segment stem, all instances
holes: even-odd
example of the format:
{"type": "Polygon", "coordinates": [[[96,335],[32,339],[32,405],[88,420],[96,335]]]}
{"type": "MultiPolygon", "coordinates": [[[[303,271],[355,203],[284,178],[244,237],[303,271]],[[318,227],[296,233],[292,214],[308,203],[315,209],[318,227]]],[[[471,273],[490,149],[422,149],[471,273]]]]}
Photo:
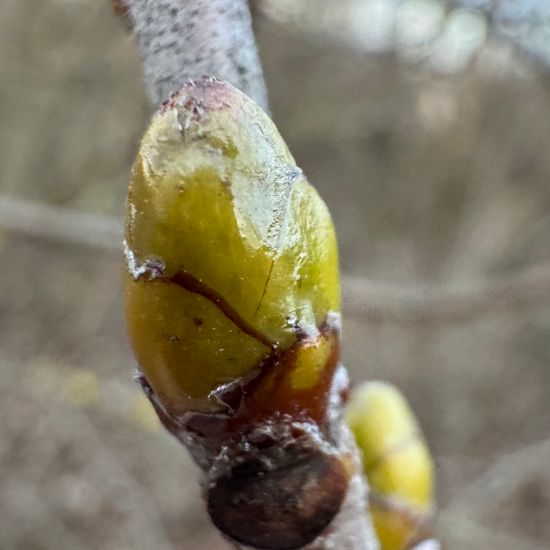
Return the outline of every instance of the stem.
{"type": "MultiPolygon", "coordinates": [[[[230,82],[250,96],[263,108],[267,109],[267,95],[251,25],[250,11],[246,0],[128,0],[128,6],[134,29],[143,57],[145,77],[153,102],[159,103],[180,87],[188,78],[197,78],[203,75],[214,76],[230,82]]],[[[342,403],[331,399],[330,409],[335,443],[341,453],[350,457],[350,481],[342,506],[329,526],[316,540],[305,547],[309,550],[329,550],[333,549],[360,550],[376,550],[378,545],[367,511],[367,487],[361,472],[360,460],[354,440],[342,419],[342,403]]],[[[148,387],[143,386],[162,419],[164,414],[148,387]]],[[[185,439],[176,424],[165,422],[167,428],[175,435],[185,439]]]]}
{"type": "Polygon", "coordinates": [[[266,110],[268,105],[266,87],[253,33],[247,0],[128,0],[128,8],[143,59],[145,78],[153,103],[158,104],[169,97],[170,93],[178,90],[185,81],[207,75],[216,77],[229,82],[244,92],[266,110]]]}

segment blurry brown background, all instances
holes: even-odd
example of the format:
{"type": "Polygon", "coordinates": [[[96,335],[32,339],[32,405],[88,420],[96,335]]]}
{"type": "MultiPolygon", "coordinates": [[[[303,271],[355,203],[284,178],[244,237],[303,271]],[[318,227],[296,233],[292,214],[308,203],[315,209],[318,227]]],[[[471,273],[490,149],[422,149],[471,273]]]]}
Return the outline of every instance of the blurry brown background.
{"type": "MultiPolygon", "coordinates": [[[[383,378],[397,383],[409,397],[422,422],[437,461],[440,510],[437,529],[447,549],[547,549],[550,544],[550,301],[543,294],[493,307],[491,303],[461,317],[400,314],[399,288],[422,310],[422,289],[475,289],[550,260],[550,70],[492,32],[478,12],[438,11],[435,0],[410,0],[396,18],[385,8],[392,0],[321,2],[257,1],[256,25],[275,119],[299,162],[332,209],[340,239],[342,271],[358,290],[381,300],[378,314],[354,306],[356,294],[345,293],[344,358],[355,380],[383,378]],[[384,303],[395,298],[391,315],[384,315],[384,303]],[[417,34],[428,26],[429,40],[417,34]]],[[[0,548],[13,550],[78,549],[184,550],[228,548],[208,524],[200,499],[197,472],[184,451],[160,428],[131,376],[135,365],[124,335],[120,289],[121,254],[109,240],[122,220],[129,167],[150,110],[144,91],[136,48],[105,0],[3,0],[0,4],[0,274],[0,548]],[[95,226],[104,229],[103,237],[90,234],[95,226]],[[89,223],[78,236],[79,219],[89,223]]]]}

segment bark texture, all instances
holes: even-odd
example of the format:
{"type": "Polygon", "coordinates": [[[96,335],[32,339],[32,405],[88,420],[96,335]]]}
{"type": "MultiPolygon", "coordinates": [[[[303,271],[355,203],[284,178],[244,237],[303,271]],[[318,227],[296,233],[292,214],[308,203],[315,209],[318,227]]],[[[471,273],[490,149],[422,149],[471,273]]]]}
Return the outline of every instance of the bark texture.
{"type": "Polygon", "coordinates": [[[143,58],[145,78],[151,98],[158,105],[187,80],[207,75],[228,81],[251,97],[266,110],[268,105],[266,89],[252,29],[249,8],[246,0],[127,0],[128,8],[137,41],[143,58]]]}

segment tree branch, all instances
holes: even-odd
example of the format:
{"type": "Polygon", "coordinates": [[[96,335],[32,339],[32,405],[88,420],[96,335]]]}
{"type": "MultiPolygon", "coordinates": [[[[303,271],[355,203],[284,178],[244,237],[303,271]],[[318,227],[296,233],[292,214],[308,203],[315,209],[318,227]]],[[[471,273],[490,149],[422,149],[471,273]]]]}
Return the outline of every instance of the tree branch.
{"type": "Polygon", "coordinates": [[[134,32],[142,54],[145,77],[153,103],[158,104],[169,97],[170,93],[178,90],[185,81],[206,75],[215,77],[229,82],[252,98],[266,111],[268,105],[267,94],[253,33],[247,0],[127,0],[128,8],[134,28],[134,32]]]}
{"type": "MultiPolygon", "coordinates": [[[[513,312],[533,304],[547,303],[550,292],[550,261],[545,261],[500,278],[462,283],[450,286],[391,284],[374,281],[364,277],[342,275],[342,281],[345,309],[346,313],[367,322],[380,322],[413,325],[420,323],[464,323],[498,311],[513,312]]],[[[83,212],[0,195],[0,227],[13,232],[57,242],[91,247],[120,254],[123,236],[122,223],[114,217],[83,212]]]]}
{"type": "Polygon", "coordinates": [[[444,287],[432,285],[407,286],[374,282],[364,278],[348,276],[343,277],[344,296],[351,309],[361,317],[374,321],[394,322],[399,324],[438,323],[457,323],[466,322],[497,311],[514,311],[527,304],[532,304],[539,300],[547,304],[550,290],[550,261],[546,261],[511,274],[483,281],[444,287]]]}
{"type": "MultiPolygon", "coordinates": [[[[143,57],[145,76],[152,99],[157,103],[166,99],[188,79],[198,78],[204,75],[217,77],[233,84],[267,111],[267,95],[253,35],[250,14],[247,0],[128,0],[128,6],[136,37],[143,57]]],[[[367,509],[366,483],[362,473],[358,451],[349,430],[344,425],[342,415],[343,403],[341,398],[330,397],[329,424],[338,453],[349,460],[346,477],[350,478],[341,507],[325,532],[308,547],[312,550],[326,550],[337,548],[352,550],[376,550],[378,545],[367,509]]],[[[220,490],[223,499],[223,484],[208,489],[210,514],[213,519],[219,517],[213,512],[211,495],[220,490]]],[[[164,415],[160,403],[156,401],[152,390],[148,394],[162,419],[164,415]]],[[[178,429],[170,420],[166,426],[174,435],[179,436],[178,429]]],[[[276,537],[272,537],[269,547],[278,548],[276,537]]],[[[287,470],[286,477],[291,480],[292,472],[299,464],[287,470]]],[[[310,472],[312,483],[320,473],[310,472]]],[[[181,434],[184,442],[188,443],[189,434],[181,434]]],[[[300,490],[310,491],[305,484],[300,490]]],[[[222,506],[229,510],[231,505],[227,503],[222,506]]],[[[296,533],[298,542],[303,535],[296,533]]],[[[265,508],[270,506],[268,496],[265,508]]],[[[268,480],[265,487],[271,487],[268,480]]],[[[333,460],[326,456],[323,460],[333,460]]]]}

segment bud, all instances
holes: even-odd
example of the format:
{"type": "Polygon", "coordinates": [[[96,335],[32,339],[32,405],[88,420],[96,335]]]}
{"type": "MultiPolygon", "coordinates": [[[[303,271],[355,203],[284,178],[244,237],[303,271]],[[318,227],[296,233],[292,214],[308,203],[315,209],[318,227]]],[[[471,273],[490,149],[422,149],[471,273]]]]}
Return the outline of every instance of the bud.
{"type": "Polygon", "coordinates": [[[380,382],[366,382],[352,392],[346,411],[346,420],[352,431],[362,455],[363,468],[371,489],[370,511],[376,531],[381,543],[382,550],[402,550],[410,548],[428,535],[428,527],[433,504],[433,485],[434,469],[432,459],[417,422],[403,395],[392,385],[380,382]]]}
{"type": "Polygon", "coordinates": [[[140,380],[166,427],[188,445],[196,460],[207,472],[207,502],[214,522],[234,540],[264,548],[297,548],[314,539],[335,515],[345,495],[350,471],[345,458],[339,456],[331,436],[327,408],[334,395],[334,376],[340,365],[340,295],[336,238],[328,208],[300,171],[271,120],[252,100],[225,82],[206,78],[189,83],[162,105],[143,137],[133,169],[127,200],[125,297],[128,334],[141,371],[140,380]],[[296,502],[308,507],[297,532],[295,508],[285,503],[291,493],[296,502]],[[259,520],[244,526],[242,519],[256,509],[259,520]],[[263,507],[254,505],[263,494],[263,507]],[[330,491],[329,482],[339,490],[330,491]]]}

